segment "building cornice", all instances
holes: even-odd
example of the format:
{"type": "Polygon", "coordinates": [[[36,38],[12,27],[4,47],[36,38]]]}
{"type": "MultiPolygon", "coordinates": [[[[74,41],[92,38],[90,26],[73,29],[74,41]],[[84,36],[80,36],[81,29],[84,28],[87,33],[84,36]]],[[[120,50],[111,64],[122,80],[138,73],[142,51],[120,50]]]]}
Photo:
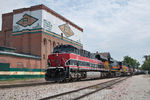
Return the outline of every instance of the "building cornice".
{"type": "Polygon", "coordinates": [[[13,36],[17,36],[25,34],[35,34],[40,33],[52,36],[53,37],[57,38],[62,40],[73,44],[81,47],[84,46],[82,44],[76,41],[70,39],[66,37],[61,38],[61,35],[58,34],[50,31],[48,31],[42,28],[38,28],[40,29],[26,29],[21,31],[13,32],[12,34],[13,36]]]}

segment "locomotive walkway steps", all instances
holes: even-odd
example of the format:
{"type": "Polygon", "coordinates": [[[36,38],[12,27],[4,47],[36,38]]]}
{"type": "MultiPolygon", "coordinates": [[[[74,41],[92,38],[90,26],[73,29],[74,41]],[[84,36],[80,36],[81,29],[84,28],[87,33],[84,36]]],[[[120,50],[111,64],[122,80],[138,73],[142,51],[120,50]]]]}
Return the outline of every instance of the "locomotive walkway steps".
{"type": "Polygon", "coordinates": [[[65,100],[77,100],[83,98],[84,98],[84,97],[99,91],[106,88],[111,86],[124,80],[130,77],[118,77],[120,78],[115,79],[105,82],[94,85],[93,85],[86,87],[70,91],[54,95],[42,98],[39,100],[44,100],[55,99],[53,98],[57,99],[57,98],[61,100],[62,99],[63,100],[67,99],[65,100]],[[78,97],[72,97],[76,95],[78,97]]]}

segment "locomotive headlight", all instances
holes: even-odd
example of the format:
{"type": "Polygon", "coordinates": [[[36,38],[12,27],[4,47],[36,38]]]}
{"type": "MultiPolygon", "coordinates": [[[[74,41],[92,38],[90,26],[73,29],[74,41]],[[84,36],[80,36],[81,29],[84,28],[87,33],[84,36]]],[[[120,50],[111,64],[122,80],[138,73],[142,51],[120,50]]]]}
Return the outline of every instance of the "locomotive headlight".
{"type": "Polygon", "coordinates": [[[58,52],[56,52],[56,56],[58,56],[58,52]]]}

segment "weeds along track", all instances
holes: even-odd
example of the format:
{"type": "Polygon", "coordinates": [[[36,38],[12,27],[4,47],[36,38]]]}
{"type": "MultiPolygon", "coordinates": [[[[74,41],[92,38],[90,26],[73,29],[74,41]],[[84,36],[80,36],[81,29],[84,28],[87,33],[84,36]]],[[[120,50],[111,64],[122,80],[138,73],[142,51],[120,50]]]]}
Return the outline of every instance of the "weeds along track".
{"type": "Polygon", "coordinates": [[[97,92],[101,90],[116,84],[123,81],[124,80],[125,80],[130,77],[120,77],[116,79],[115,79],[105,82],[94,85],[88,86],[89,87],[85,87],[78,89],[66,92],[54,95],[42,98],[39,100],[47,100],[54,99],[58,100],[56,99],[63,100],[77,100],[83,98],[84,98],[84,97],[97,92]]]}

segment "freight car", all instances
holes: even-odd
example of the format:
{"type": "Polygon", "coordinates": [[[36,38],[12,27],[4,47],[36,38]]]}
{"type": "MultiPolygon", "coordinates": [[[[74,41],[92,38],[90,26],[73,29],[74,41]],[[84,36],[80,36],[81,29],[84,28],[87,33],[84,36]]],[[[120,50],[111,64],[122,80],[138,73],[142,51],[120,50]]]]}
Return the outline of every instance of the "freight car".
{"type": "Polygon", "coordinates": [[[45,77],[46,81],[61,81],[79,80],[85,78],[93,78],[108,77],[112,77],[116,76],[125,75],[127,72],[127,67],[123,67],[121,62],[116,61],[111,58],[107,58],[99,54],[95,53],[91,53],[85,50],[76,48],[76,47],[69,45],[59,45],[61,46],[56,46],[53,51],[53,53],[48,56],[48,69],[47,67],[45,77]]]}

